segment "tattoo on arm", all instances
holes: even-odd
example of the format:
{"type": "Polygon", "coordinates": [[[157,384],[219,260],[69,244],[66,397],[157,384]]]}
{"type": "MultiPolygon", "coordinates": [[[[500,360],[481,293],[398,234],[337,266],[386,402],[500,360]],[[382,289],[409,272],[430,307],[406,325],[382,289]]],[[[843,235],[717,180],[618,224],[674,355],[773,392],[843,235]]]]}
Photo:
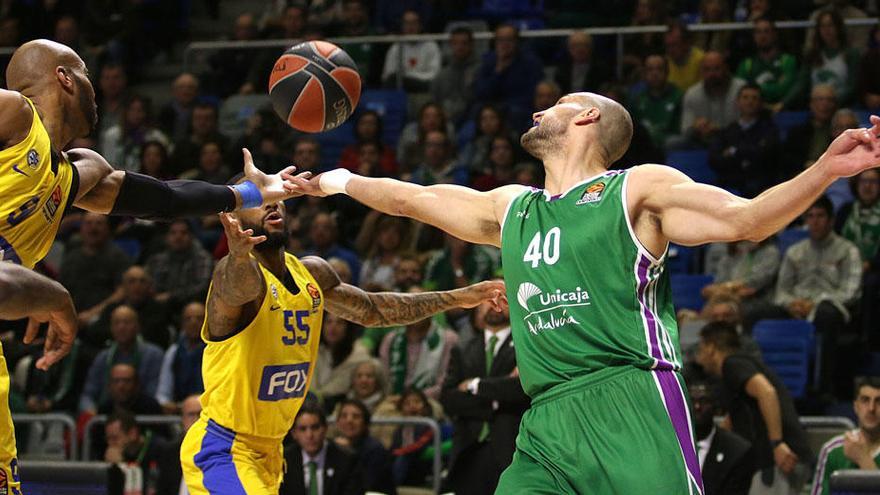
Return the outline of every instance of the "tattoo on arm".
{"type": "Polygon", "coordinates": [[[239,318],[245,305],[256,300],[261,296],[264,289],[263,278],[256,261],[249,257],[243,257],[227,255],[217,265],[212,278],[213,285],[208,303],[208,329],[210,334],[215,337],[221,337],[230,333],[237,327],[239,318]]]}
{"type": "Polygon", "coordinates": [[[420,321],[442,311],[457,307],[458,300],[449,292],[405,293],[369,293],[350,285],[342,284],[332,290],[325,293],[328,310],[344,319],[366,326],[384,327],[409,324],[420,321]]]}

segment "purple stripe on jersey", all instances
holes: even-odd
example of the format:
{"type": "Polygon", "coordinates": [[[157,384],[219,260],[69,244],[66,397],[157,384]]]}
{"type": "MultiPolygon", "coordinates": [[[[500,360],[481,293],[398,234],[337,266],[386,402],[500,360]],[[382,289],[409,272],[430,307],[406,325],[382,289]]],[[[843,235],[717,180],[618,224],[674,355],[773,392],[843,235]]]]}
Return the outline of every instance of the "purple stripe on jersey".
{"type": "Polygon", "coordinates": [[[659,382],[665,406],[674,429],[682,452],[687,470],[690,476],[699,487],[699,493],[703,494],[703,485],[699,462],[695,449],[695,442],[691,430],[687,407],[679,380],[676,372],[668,370],[655,370],[654,372],[659,382]]]}
{"type": "Polygon", "coordinates": [[[658,325],[653,313],[649,308],[648,295],[649,278],[648,277],[648,268],[650,265],[650,260],[646,257],[640,254],[637,272],[638,285],[637,294],[643,316],[647,323],[648,329],[651,356],[656,360],[655,368],[666,369],[672,369],[673,367],[670,363],[665,360],[657,338],[657,331],[658,325]]]}

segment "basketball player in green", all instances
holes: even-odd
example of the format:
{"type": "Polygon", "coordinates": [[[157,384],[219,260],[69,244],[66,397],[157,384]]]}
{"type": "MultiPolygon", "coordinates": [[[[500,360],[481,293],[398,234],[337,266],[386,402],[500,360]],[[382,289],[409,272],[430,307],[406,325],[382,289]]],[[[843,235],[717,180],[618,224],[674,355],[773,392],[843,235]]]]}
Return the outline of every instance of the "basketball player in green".
{"type": "MultiPolygon", "coordinates": [[[[690,245],[746,239],[758,241],[780,230],[810,206],[832,181],[880,164],[880,118],[871,117],[873,128],[844,131],[810,169],[748,201],[715,187],[696,183],[674,168],[647,164],[623,171],[607,170],[629,147],[633,126],[627,110],[611,100],[588,92],[565,95],[553,107],[534,115],[534,126],[521,137],[524,148],[544,163],[547,178],[544,191],[512,184],[486,193],[451,185],[424,187],[394,180],[366,178],[338,169],[309,180],[290,178],[305,193],[320,196],[343,192],[375,209],[432,224],[466,241],[501,246],[519,374],[533,405],[523,418],[513,462],[502,475],[496,494],[632,494],[636,493],[701,494],[702,485],[683,382],[680,375],[681,357],[668,277],[664,267],[668,242],[690,245]]],[[[795,456],[784,442],[778,442],[774,457],[779,465],[795,456]]],[[[781,430],[767,425],[773,441],[781,441],[781,430]]]]}

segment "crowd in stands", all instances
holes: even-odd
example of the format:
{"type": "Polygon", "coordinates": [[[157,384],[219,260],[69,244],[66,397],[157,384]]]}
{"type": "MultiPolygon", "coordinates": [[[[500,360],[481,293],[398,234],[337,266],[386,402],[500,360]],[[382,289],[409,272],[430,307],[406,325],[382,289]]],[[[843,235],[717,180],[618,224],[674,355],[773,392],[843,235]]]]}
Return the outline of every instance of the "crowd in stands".
{"type": "MultiPolygon", "coordinates": [[[[154,101],[137,90],[153,65],[174,61],[200,9],[216,19],[225,2],[174,2],[166,0],[37,2],[0,0],[0,46],[13,47],[29,39],[46,36],[75,48],[89,64],[97,95],[100,122],[92,135],[73,144],[98,150],[116,167],[162,179],[189,178],[222,184],[241,168],[241,147],[249,147],[262,170],[273,173],[290,164],[316,173],[341,166],[362,175],[397,178],[421,184],[458,184],[486,190],[513,183],[542,187],[543,167],[521,149],[518,136],[532,125],[531,116],[570,92],[593,91],[625,104],[635,121],[632,147],[615,167],[624,168],[646,162],[666,163],[748,199],[809,167],[840,132],[866,124],[868,113],[880,110],[880,26],[844,26],[844,20],[878,15],[880,1],[704,0],[602,2],[586,13],[579,2],[545,2],[544,10],[493,14],[476,1],[298,0],[265,2],[233,19],[227,40],[313,39],[384,34],[447,33],[445,40],[341,44],[359,66],[367,101],[333,137],[297,133],[276,117],[264,92],[271,67],[282,48],[240,47],[218,51],[167,81],[166,97],[154,101]],[[564,38],[525,38],[522,31],[538,27],[582,28],[602,25],[667,26],[666,32],[626,34],[618,61],[613,38],[576,31],[564,38]],[[694,31],[690,24],[749,21],[751,30],[694,31]],[[810,20],[808,30],[778,28],[777,20],[810,20]],[[475,39],[474,30],[491,30],[489,42],[475,39]]],[[[875,382],[853,388],[854,375],[880,372],[865,365],[880,340],[880,170],[871,170],[833,184],[796,225],[765,241],[669,248],[667,268],[675,274],[709,274],[698,306],[678,312],[694,408],[701,463],[723,447],[732,466],[714,467],[715,493],[746,493],[754,475],[780,467],[793,488],[807,483],[816,461],[797,424],[798,414],[820,414],[855,396],[858,420],[862,396],[879,392],[875,382]],[[765,362],[751,329],[765,317],[811,321],[821,350],[806,393],[795,397],[765,362]],[[767,442],[768,426],[743,420],[760,416],[761,401],[772,395],[782,404],[785,454],[767,442]],[[711,418],[729,414],[728,429],[716,429],[711,418]]],[[[52,252],[37,268],[64,283],[78,308],[79,336],[70,356],[46,373],[34,367],[41,347],[21,345],[22,325],[3,324],[2,342],[13,380],[14,412],[65,412],[84,424],[94,414],[108,414],[106,428],[93,436],[95,459],[136,461],[161,476],[149,479],[175,493],[181,482],[173,431],[136,423],[136,414],[182,414],[184,431],[198,412],[206,293],[214,265],[228,250],[216,216],[162,222],[69,211],[52,252]]],[[[397,485],[427,485],[433,475],[434,431],[423,426],[370,425],[372,419],[396,416],[431,417],[444,424],[442,453],[450,487],[461,493],[487,493],[512,455],[519,419],[529,402],[519,384],[507,317],[484,309],[453,311],[400,328],[363,328],[327,313],[309,403],[301,410],[284,451],[289,470],[282,493],[309,493],[310,481],[320,479],[321,493],[393,492],[397,485]]],[[[452,289],[503,275],[498,249],[465,243],[424,224],[376,213],[340,195],[326,198],[297,198],[287,201],[288,251],[327,258],[344,281],[370,290],[419,291],[452,289]]],[[[841,439],[818,458],[867,466],[867,459],[831,450],[841,439]]],[[[41,448],[19,428],[21,456],[41,448]]]]}

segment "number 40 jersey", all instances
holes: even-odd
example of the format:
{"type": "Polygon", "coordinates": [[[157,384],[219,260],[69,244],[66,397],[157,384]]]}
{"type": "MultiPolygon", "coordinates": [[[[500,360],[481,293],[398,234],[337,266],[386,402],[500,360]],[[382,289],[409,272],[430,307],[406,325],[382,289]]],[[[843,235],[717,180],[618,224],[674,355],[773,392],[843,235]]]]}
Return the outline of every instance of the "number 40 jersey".
{"type": "Polygon", "coordinates": [[[314,278],[296,257],[288,253],[284,257],[289,278],[287,286],[266,268],[259,264],[266,285],[264,297],[252,322],[240,331],[220,340],[211,340],[207,327],[207,318],[201,332],[202,338],[207,344],[203,357],[202,371],[205,390],[201,398],[203,408],[202,416],[240,434],[280,440],[288,433],[308,390],[317,356],[323,315],[323,295],[314,278]]]}

